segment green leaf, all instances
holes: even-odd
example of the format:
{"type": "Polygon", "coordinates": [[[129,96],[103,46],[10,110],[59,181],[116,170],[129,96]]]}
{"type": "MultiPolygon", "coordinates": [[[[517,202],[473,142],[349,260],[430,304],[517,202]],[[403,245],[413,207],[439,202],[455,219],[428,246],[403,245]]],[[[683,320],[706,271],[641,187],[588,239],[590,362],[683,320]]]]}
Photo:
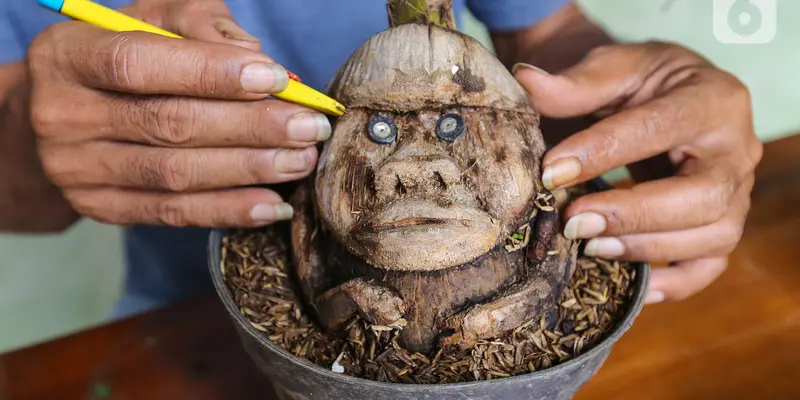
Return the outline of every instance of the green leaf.
{"type": "Polygon", "coordinates": [[[387,10],[389,14],[389,22],[392,27],[406,24],[417,23],[431,25],[435,25],[446,28],[456,29],[452,6],[452,0],[387,0],[387,10]]]}

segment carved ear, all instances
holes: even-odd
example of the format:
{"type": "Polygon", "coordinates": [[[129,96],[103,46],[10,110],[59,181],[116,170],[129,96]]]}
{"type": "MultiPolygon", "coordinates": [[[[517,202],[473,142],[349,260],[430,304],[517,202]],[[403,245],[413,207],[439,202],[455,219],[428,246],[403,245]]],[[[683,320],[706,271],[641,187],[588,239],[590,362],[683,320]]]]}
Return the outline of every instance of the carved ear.
{"type": "Polygon", "coordinates": [[[307,302],[311,302],[319,291],[330,286],[330,277],[326,270],[319,247],[320,227],[313,204],[313,185],[311,181],[307,181],[296,190],[291,199],[291,203],[295,210],[291,225],[292,257],[297,280],[303,296],[307,302]]]}

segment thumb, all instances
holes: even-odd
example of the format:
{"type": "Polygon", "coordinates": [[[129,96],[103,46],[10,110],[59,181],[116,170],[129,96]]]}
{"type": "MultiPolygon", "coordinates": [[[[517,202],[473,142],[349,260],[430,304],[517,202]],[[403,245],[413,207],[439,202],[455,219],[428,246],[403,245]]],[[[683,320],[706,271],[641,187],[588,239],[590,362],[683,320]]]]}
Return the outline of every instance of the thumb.
{"type": "Polygon", "coordinates": [[[136,3],[137,12],[143,19],[160,27],[184,37],[208,42],[223,43],[235,45],[256,51],[260,51],[260,42],[241,27],[235,20],[226,4],[221,0],[195,0],[191,1],[179,0],[160,1],[140,1],[136,3]]]}
{"type": "Polygon", "coordinates": [[[559,74],[551,74],[539,68],[523,63],[516,64],[512,70],[517,79],[530,96],[536,108],[543,116],[553,118],[571,118],[590,114],[625,103],[639,90],[653,65],[651,53],[631,46],[611,46],[595,50],[579,63],[559,74]]]}

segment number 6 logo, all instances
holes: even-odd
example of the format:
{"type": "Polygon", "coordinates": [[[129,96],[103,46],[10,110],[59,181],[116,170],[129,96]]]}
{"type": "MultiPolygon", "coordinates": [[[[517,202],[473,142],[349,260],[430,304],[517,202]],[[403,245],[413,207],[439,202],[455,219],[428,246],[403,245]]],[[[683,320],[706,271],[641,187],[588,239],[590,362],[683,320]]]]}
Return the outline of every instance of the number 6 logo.
{"type": "Polygon", "coordinates": [[[767,43],[773,40],[777,32],[777,19],[776,0],[714,0],[713,4],[714,34],[718,41],[729,44],[760,44],[767,43]]]}

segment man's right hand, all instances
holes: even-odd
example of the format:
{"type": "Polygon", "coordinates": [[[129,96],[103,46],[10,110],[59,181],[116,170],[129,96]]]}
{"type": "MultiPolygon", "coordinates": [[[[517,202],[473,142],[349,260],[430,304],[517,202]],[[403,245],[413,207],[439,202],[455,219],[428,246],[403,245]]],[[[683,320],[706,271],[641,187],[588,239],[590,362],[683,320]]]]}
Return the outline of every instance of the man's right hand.
{"type": "Polygon", "coordinates": [[[253,186],[297,180],[311,174],[317,162],[316,142],[329,138],[332,129],[326,117],[316,111],[267,97],[284,89],[289,81],[285,70],[259,51],[259,43],[236,25],[222,0],[142,0],[122,11],[188,38],[174,39],[141,32],[116,33],[81,22],[65,22],[54,25],[36,38],[29,51],[32,90],[31,119],[38,138],[40,156],[47,174],[79,213],[99,221],[117,224],[161,224],[173,226],[252,227],[290,218],[293,210],[273,191],[253,186]]]}

